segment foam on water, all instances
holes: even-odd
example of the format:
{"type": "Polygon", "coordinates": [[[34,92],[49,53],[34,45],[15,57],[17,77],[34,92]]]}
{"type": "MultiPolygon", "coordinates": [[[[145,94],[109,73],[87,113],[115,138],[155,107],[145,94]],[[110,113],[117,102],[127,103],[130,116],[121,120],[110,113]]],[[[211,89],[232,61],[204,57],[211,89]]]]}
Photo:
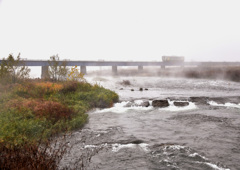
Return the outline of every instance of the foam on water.
{"type": "Polygon", "coordinates": [[[149,145],[145,143],[142,143],[138,145],[145,151],[148,152],[149,151],[148,147],[149,145]]]}
{"type": "MultiPolygon", "coordinates": [[[[186,153],[190,153],[192,151],[187,147],[179,145],[168,145],[163,148],[163,155],[167,155],[167,157],[164,157],[164,159],[160,161],[162,162],[163,161],[167,163],[169,163],[170,164],[166,166],[171,166],[173,165],[171,164],[175,162],[168,156],[170,153],[171,156],[172,152],[171,150],[178,151],[180,153],[181,153],[181,149],[184,149],[184,152],[182,152],[182,153],[186,152],[186,153]]],[[[202,158],[203,161],[193,161],[196,163],[200,164],[204,164],[208,166],[213,169],[218,170],[231,170],[227,168],[223,168],[215,164],[208,161],[209,159],[201,155],[196,152],[195,152],[190,154],[187,156],[192,157],[197,157],[197,156],[201,158],[202,158]]],[[[156,156],[160,156],[161,158],[161,153],[157,154],[156,155],[156,156]]]]}
{"type": "Polygon", "coordinates": [[[108,145],[106,142],[105,144],[95,145],[84,145],[82,148],[82,149],[95,148],[107,147],[108,145]]]}
{"type": "Polygon", "coordinates": [[[207,158],[195,152],[195,153],[189,155],[189,157],[194,157],[198,156],[205,160],[209,160],[207,158]]]}
{"type": "Polygon", "coordinates": [[[93,145],[85,145],[84,148],[97,148],[99,146],[93,145]]]}
{"type": "MultiPolygon", "coordinates": [[[[125,101],[117,103],[115,103],[113,107],[104,109],[99,109],[96,111],[101,113],[105,112],[109,112],[122,113],[126,112],[130,110],[141,110],[145,111],[148,110],[152,110],[155,108],[152,105],[152,101],[149,101],[150,106],[146,107],[140,105],[145,101],[141,100],[136,100],[132,102],[128,101],[125,101]]],[[[164,108],[159,108],[159,110],[170,111],[174,112],[181,111],[185,111],[190,110],[197,109],[197,107],[193,102],[189,102],[189,104],[188,106],[180,107],[173,105],[174,101],[170,101],[170,100],[168,101],[170,105],[168,107],[164,108]]]]}
{"type": "Polygon", "coordinates": [[[186,147],[179,145],[168,145],[170,146],[166,146],[164,149],[166,150],[167,148],[170,149],[177,150],[184,149],[186,147]]]}
{"type": "Polygon", "coordinates": [[[114,152],[118,152],[120,149],[125,148],[135,148],[139,147],[145,151],[145,152],[149,151],[148,148],[148,144],[144,143],[138,144],[131,144],[133,143],[125,144],[121,144],[115,143],[117,144],[112,144],[112,151],[114,152]]]}
{"type": "Polygon", "coordinates": [[[223,168],[218,166],[215,164],[206,162],[205,164],[217,170],[231,170],[229,169],[223,168]]]}
{"type": "Polygon", "coordinates": [[[129,144],[112,144],[112,151],[114,152],[118,152],[120,149],[125,148],[132,148],[136,147],[137,144],[133,144],[131,143],[129,144]]]}
{"type": "Polygon", "coordinates": [[[206,162],[196,162],[196,163],[208,165],[210,167],[216,170],[231,170],[228,168],[224,168],[220,167],[217,165],[212,163],[206,162]]]}
{"type": "Polygon", "coordinates": [[[143,100],[135,100],[132,104],[132,105],[128,107],[127,105],[131,102],[127,101],[124,101],[119,103],[115,103],[113,107],[105,109],[99,110],[97,111],[101,113],[104,112],[108,112],[123,113],[128,111],[129,110],[151,110],[154,108],[151,106],[147,107],[139,106],[142,102],[143,104],[143,100]]]}
{"type": "Polygon", "coordinates": [[[228,103],[230,102],[223,104],[218,104],[217,102],[213,101],[209,101],[208,103],[213,106],[226,107],[240,108],[240,104],[228,103]]]}
{"type": "Polygon", "coordinates": [[[180,111],[184,111],[197,109],[197,107],[193,102],[189,102],[189,105],[187,106],[181,107],[175,106],[173,103],[175,102],[173,101],[168,100],[169,104],[169,106],[165,108],[161,108],[158,110],[170,111],[175,112],[180,111]]]}
{"type": "Polygon", "coordinates": [[[138,104],[136,105],[141,105],[143,102],[143,100],[135,100],[134,103],[138,104]]]}

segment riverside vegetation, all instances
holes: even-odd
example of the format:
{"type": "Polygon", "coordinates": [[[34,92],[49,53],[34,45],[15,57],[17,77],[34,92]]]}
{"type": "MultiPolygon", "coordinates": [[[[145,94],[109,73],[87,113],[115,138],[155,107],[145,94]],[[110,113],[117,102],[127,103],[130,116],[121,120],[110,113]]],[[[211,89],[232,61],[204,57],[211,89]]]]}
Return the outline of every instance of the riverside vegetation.
{"type": "MultiPolygon", "coordinates": [[[[68,132],[81,128],[87,122],[88,118],[86,112],[93,108],[100,108],[111,107],[113,103],[118,101],[118,95],[115,93],[96,84],[92,85],[85,81],[82,74],[78,73],[77,67],[73,67],[70,72],[65,70],[68,80],[62,81],[56,81],[58,76],[57,69],[53,74],[55,79],[44,80],[34,80],[28,79],[28,75],[29,71],[27,67],[23,66],[15,66],[20,60],[20,56],[15,60],[13,56],[9,55],[5,62],[1,64],[0,71],[0,146],[0,169],[57,169],[58,163],[63,155],[66,151],[67,147],[66,143],[57,141],[53,142],[54,137],[60,134],[65,134],[68,132]],[[59,149],[53,151],[51,147],[52,143],[58,143],[59,149]]],[[[61,80],[64,78],[61,74],[61,80]]],[[[61,73],[65,71],[61,70],[61,73]]]]}

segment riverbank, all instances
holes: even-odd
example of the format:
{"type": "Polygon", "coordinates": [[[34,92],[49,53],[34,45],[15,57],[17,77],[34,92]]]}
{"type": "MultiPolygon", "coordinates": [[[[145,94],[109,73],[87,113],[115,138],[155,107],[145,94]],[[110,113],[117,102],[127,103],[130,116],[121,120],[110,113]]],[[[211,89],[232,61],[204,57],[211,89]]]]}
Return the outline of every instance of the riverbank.
{"type": "MultiPolygon", "coordinates": [[[[11,169],[15,167],[22,168],[38,166],[38,168],[51,167],[53,168],[57,166],[55,161],[52,156],[49,156],[47,150],[40,147],[40,145],[49,146],[51,137],[62,133],[66,133],[82,127],[88,120],[88,116],[86,112],[94,108],[102,108],[111,107],[113,103],[118,101],[118,95],[114,92],[106,89],[96,84],[92,85],[86,82],[67,81],[54,83],[45,81],[34,81],[30,80],[21,84],[0,85],[0,154],[0,169],[11,169]]],[[[60,152],[55,154],[56,158],[61,154],[60,152]]]]}

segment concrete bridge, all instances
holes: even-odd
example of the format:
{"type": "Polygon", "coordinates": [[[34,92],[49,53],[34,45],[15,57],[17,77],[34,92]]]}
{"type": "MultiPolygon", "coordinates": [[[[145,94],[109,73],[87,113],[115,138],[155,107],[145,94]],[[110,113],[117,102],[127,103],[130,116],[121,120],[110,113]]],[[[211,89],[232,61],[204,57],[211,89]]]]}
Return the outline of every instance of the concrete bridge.
{"type": "MultiPolygon", "coordinates": [[[[87,73],[87,66],[111,66],[112,68],[113,73],[117,73],[117,67],[120,66],[137,66],[139,71],[143,70],[143,67],[148,66],[158,66],[164,69],[165,67],[170,66],[178,66],[182,67],[193,66],[201,67],[201,66],[205,67],[224,66],[240,66],[240,62],[179,62],[173,61],[165,62],[151,61],[153,62],[143,61],[83,61],[63,60],[58,62],[60,66],[63,62],[67,62],[66,65],[69,66],[80,66],[80,71],[85,74],[87,73]]],[[[49,63],[47,60],[22,60],[26,66],[40,66],[42,67],[42,71],[41,77],[43,78],[47,76],[48,75],[48,71],[49,63]]],[[[0,60],[0,65],[2,61],[3,60],[0,60]]]]}

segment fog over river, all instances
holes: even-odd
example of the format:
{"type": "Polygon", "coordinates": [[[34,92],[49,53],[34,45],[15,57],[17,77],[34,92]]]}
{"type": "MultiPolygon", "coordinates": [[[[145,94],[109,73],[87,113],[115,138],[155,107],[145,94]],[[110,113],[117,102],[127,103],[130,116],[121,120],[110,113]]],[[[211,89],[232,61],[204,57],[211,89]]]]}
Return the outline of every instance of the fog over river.
{"type": "Polygon", "coordinates": [[[70,139],[71,151],[65,155],[61,163],[62,167],[67,166],[74,167],[74,164],[78,164],[79,159],[84,152],[91,152],[94,154],[88,164],[86,169],[99,169],[104,170],[127,169],[137,169],[188,170],[224,170],[228,169],[235,170],[240,169],[240,83],[217,80],[190,79],[174,78],[146,77],[103,77],[86,77],[87,81],[91,83],[98,83],[104,87],[112,90],[119,94],[120,101],[110,108],[93,110],[89,112],[89,121],[83,129],[73,133],[70,139]],[[170,105],[164,108],[152,107],[153,101],[158,99],[167,99],[170,105]],[[190,105],[178,107],[174,105],[174,101],[187,101],[190,105]],[[151,104],[147,107],[141,106],[145,102],[151,104]],[[123,84],[127,79],[130,83],[130,85],[123,84]],[[143,92],[138,89],[143,87],[143,92]]]}

